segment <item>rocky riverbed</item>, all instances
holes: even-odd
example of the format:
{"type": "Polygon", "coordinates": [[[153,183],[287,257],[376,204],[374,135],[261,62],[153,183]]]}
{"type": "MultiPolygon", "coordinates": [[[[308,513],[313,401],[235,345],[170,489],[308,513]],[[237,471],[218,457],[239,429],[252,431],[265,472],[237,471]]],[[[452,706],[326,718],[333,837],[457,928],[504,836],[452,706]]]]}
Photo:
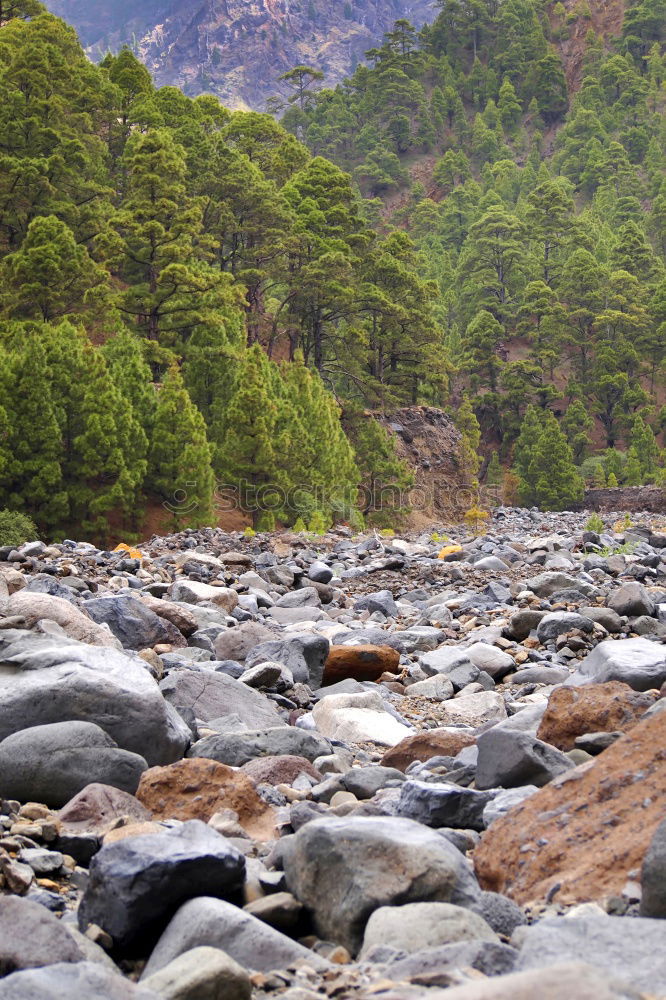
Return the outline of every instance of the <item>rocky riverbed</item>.
{"type": "Polygon", "coordinates": [[[215,1000],[353,998],[452,1000],[631,1000],[666,997],[666,534],[654,515],[635,515],[631,527],[606,514],[603,532],[586,531],[588,515],[500,509],[479,538],[454,530],[451,538],[354,536],[345,528],[318,538],[283,533],[249,538],[207,529],[154,538],[137,549],[108,552],[75,541],[0,550],[0,1000],[215,1000]]]}

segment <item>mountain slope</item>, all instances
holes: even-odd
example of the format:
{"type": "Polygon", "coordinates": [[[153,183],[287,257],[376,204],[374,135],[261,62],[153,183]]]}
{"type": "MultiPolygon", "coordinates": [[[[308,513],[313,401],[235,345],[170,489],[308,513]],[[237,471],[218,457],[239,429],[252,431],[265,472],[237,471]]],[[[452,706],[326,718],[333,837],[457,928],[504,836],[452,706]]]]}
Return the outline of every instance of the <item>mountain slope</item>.
{"type": "Polygon", "coordinates": [[[278,0],[145,0],[137,14],[136,5],[126,0],[46,0],[50,10],[75,26],[91,58],[99,58],[107,51],[129,45],[150,70],[157,84],[178,86],[191,96],[211,91],[232,108],[262,108],[267,98],[278,92],[277,77],[299,63],[311,64],[324,72],[328,86],[339,82],[398,17],[406,16],[419,26],[432,16],[436,0],[278,0]]]}

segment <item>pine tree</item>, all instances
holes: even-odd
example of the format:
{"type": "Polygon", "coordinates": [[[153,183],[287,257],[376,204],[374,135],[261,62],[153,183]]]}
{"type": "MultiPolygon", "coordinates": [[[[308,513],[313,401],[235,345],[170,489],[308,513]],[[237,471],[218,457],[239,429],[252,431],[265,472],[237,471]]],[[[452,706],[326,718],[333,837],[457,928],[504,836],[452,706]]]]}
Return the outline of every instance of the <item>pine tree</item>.
{"type": "Polygon", "coordinates": [[[51,214],[32,221],[21,247],[3,261],[2,274],[4,287],[0,300],[3,312],[9,317],[39,319],[48,322],[69,314],[81,314],[90,320],[94,310],[98,317],[109,295],[108,273],[91,259],[85,247],[77,244],[73,234],[66,224],[51,214]]]}
{"type": "MultiPolygon", "coordinates": [[[[238,372],[235,388],[224,415],[224,425],[221,437],[222,443],[215,456],[216,471],[227,487],[238,490],[241,505],[252,511],[255,525],[261,512],[258,503],[271,502],[277,488],[283,487],[283,476],[281,471],[283,455],[277,437],[279,409],[273,397],[273,378],[270,362],[259,345],[255,344],[246,353],[238,372]]],[[[278,501],[278,510],[283,504],[278,501]]]]}
{"type": "Polygon", "coordinates": [[[503,479],[503,470],[500,463],[498,452],[495,449],[492,453],[486,472],[486,484],[489,486],[501,486],[503,479]]]}
{"type": "Polygon", "coordinates": [[[480,426],[469,399],[466,395],[455,412],[454,421],[461,434],[460,456],[462,471],[467,484],[476,485],[477,477],[481,462],[478,450],[481,438],[480,426]]]}
{"type": "Polygon", "coordinates": [[[550,411],[546,411],[540,433],[536,443],[528,469],[528,479],[537,505],[544,510],[556,510],[569,509],[583,499],[584,487],[583,481],[574,464],[571,450],[563,433],[555,417],[550,411]]]}
{"type": "Polygon", "coordinates": [[[513,469],[518,481],[518,492],[522,502],[528,504],[536,502],[535,492],[530,470],[542,431],[544,418],[544,412],[531,403],[526,409],[519,434],[514,445],[513,461],[514,461],[513,469]]]}
{"type": "Polygon", "coordinates": [[[202,416],[190,400],[177,367],[173,365],[168,371],[158,396],[149,455],[148,486],[162,501],[165,508],[171,512],[174,527],[205,525],[213,523],[212,503],[215,485],[211,462],[211,451],[206,436],[205,426],[202,416]]]}
{"type": "Polygon", "coordinates": [[[109,517],[120,512],[136,526],[141,509],[140,497],[147,469],[147,439],[130,406],[120,393],[107,369],[103,354],[88,343],[84,351],[85,383],[80,409],[77,414],[79,430],[73,441],[73,453],[66,483],[70,504],[71,516],[90,537],[106,539],[110,531],[109,517]]]}
{"type": "Polygon", "coordinates": [[[6,415],[5,442],[7,463],[0,473],[2,506],[30,513],[40,530],[50,535],[66,519],[68,512],[68,501],[62,477],[60,433],[51,391],[49,376],[44,349],[37,334],[27,331],[18,349],[10,354],[1,374],[6,415]]]}
{"type": "Polygon", "coordinates": [[[632,446],[627,453],[627,458],[623,472],[623,479],[624,485],[631,486],[639,486],[643,484],[643,479],[640,459],[636,448],[632,446]]]}
{"type": "Polygon", "coordinates": [[[633,449],[637,457],[640,467],[640,477],[642,483],[650,482],[656,474],[659,455],[659,450],[653,430],[639,412],[634,418],[630,438],[630,453],[633,449]]]}
{"type": "Polygon", "coordinates": [[[578,465],[582,462],[591,446],[592,442],[589,433],[594,427],[594,422],[586,406],[579,400],[574,400],[568,407],[561,422],[561,426],[571,447],[574,460],[578,465]]]}

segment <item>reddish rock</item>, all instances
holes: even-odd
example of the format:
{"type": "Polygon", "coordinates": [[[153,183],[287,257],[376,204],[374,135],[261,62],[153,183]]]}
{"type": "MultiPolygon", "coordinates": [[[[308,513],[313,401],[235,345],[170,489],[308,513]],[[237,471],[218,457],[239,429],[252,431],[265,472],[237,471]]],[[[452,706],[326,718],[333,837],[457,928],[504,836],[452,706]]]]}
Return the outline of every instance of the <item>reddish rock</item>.
{"type": "Polygon", "coordinates": [[[555,903],[602,901],[621,892],[632,870],[638,870],[656,829],[662,820],[666,791],[666,714],[662,713],[638,723],[596,759],[558,777],[489,827],[474,854],[475,871],[483,888],[505,894],[520,903],[543,900],[550,895],[555,903]]]}
{"type": "Polygon", "coordinates": [[[318,781],[322,781],[322,776],[307,759],[294,755],[278,755],[258,758],[249,761],[239,769],[256,783],[267,783],[272,785],[285,784],[290,785],[300,774],[304,772],[318,781]]]}
{"type": "Polygon", "coordinates": [[[199,819],[206,822],[217,812],[229,808],[238,814],[240,824],[252,838],[263,840],[273,839],[275,835],[275,816],[273,810],[262,800],[250,778],[228,766],[205,758],[183,759],[168,766],[151,768],[143,773],[136,795],[139,800],[153,815],[153,819],[177,819],[182,820],[199,819]]]}
{"type": "Polygon", "coordinates": [[[322,686],[330,685],[347,678],[352,678],[358,681],[376,681],[385,673],[396,674],[399,670],[399,652],[388,646],[365,644],[353,646],[336,646],[332,647],[325,663],[322,686]]]}
{"type": "Polygon", "coordinates": [[[467,730],[455,728],[439,728],[417,732],[407,737],[385,753],[381,761],[382,766],[393,767],[404,772],[409,765],[416,760],[425,761],[434,756],[456,756],[464,747],[474,744],[476,740],[474,734],[467,730]]]}
{"type": "Polygon", "coordinates": [[[587,733],[600,732],[626,731],[638,722],[646,710],[653,704],[657,697],[656,692],[637,692],[619,680],[577,687],[561,687],[551,693],[546,711],[540,724],[537,735],[539,739],[564,751],[574,748],[575,738],[587,733]]]}
{"type": "Polygon", "coordinates": [[[58,812],[62,833],[88,833],[102,835],[118,823],[140,822],[151,820],[150,812],[133,796],[117,788],[99,783],[90,783],[76,795],[58,812]]]}

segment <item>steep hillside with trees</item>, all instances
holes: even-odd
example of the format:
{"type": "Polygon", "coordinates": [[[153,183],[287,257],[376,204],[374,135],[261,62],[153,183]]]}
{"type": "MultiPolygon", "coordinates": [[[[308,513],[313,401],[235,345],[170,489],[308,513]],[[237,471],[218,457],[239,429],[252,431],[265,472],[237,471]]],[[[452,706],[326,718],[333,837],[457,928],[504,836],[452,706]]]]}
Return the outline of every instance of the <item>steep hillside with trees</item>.
{"type": "MultiPolygon", "coordinates": [[[[666,7],[662,0],[641,0],[612,21],[618,35],[597,36],[588,4],[543,6],[530,0],[469,4],[460,0],[442,0],[438,19],[418,33],[408,21],[400,21],[345,85],[318,91],[290,107],[282,122],[316,154],[328,157],[353,174],[380,231],[393,225],[409,234],[419,253],[421,277],[435,283],[435,309],[450,376],[448,390],[453,401],[468,393],[480,425],[484,452],[498,451],[504,467],[512,462],[515,446],[529,454],[510,477],[510,490],[528,502],[547,502],[539,481],[548,473],[548,453],[561,450],[567,480],[575,463],[587,478],[631,484],[662,475],[666,338],[666,106],[664,42],[666,7]],[[574,65],[561,61],[571,34],[579,39],[586,24],[584,50],[568,48],[580,60],[574,65]],[[532,444],[543,435],[544,468],[532,444]]],[[[580,495],[581,477],[573,491],[557,491],[562,504],[580,495]]]]}

